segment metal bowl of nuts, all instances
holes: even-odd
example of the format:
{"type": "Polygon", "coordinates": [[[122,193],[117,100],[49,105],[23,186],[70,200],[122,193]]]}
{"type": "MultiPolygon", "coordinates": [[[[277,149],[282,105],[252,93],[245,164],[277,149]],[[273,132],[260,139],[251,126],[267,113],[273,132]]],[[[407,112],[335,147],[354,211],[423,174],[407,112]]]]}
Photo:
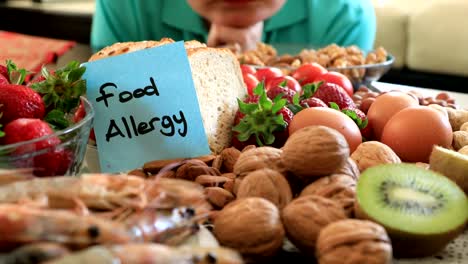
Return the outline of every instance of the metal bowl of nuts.
{"type": "Polygon", "coordinates": [[[265,67],[275,67],[281,69],[285,74],[289,74],[302,65],[302,64],[315,62],[329,70],[339,72],[347,76],[351,81],[356,91],[362,85],[370,87],[372,82],[380,79],[383,75],[389,71],[394,62],[394,56],[387,52],[383,47],[379,47],[367,53],[356,46],[350,46],[344,47],[333,44],[327,46],[320,49],[310,49],[304,48],[293,55],[284,53],[285,50],[293,50],[297,51],[297,44],[288,49],[289,46],[285,44],[279,44],[274,46],[263,43],[259,43],[255,49],[236,54],[240,63],[252,65],[258,68],[265,67]]]}
{"type": "Polygon", "coordinates": [[[355,90],[356,90],[363,85],[368,87],[372,87],[372,82],[377,81],[386,73],[390,70],[394,61],[394,57],[389,53],[386,60],[382,62],[373,64],[354,65],[350,66],[338,67],[328,67],[327,69],[330,71],[334,71],[339,72],[345,75],[349,78],[352,83],[355,90]]]}

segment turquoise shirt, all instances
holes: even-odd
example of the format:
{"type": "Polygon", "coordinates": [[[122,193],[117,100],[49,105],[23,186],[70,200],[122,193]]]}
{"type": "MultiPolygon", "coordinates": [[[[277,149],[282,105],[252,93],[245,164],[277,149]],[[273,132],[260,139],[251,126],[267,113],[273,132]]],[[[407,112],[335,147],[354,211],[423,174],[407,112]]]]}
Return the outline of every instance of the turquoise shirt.
{"type": "MultiPolygon", "coordinates": [[[[319,48],[334,43],[341,46],[356,45],[367,52],[373,48],[376,28],[376,22],[374,9],[370,0],[289,0],[274,16],[265,21],[262,38],[263,42],[275,45],[280,52],[296,53],[303,48],[319,48]]],[[[158,40],[164,37],[169,37],[175,40],[198,40],[203,42],[207,41],[208,30],[202,18],[192,10],[185,0],[97,0],[93,21],[91,39],[91,45],[94,51],[117,42],[148,40],[158,40]]]]}

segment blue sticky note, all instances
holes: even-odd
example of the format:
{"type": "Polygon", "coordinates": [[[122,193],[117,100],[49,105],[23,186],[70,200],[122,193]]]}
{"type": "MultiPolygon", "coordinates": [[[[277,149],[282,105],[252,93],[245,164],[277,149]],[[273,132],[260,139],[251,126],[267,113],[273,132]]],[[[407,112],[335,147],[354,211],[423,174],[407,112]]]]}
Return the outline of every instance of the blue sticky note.
{"type": "Polygon", "coordinates": [[[187,158],[209,154],[210,152],[202,121],[201,115],[191,73],[190,66],[183,41],[108,58],[84,64],[86,71],[84,77],[87,83],[87,97],[95,108],[95,121],[94,126],[101,168],[102,172],[120,172],[140,167],[147,161],[176,158],[187,158]]]}

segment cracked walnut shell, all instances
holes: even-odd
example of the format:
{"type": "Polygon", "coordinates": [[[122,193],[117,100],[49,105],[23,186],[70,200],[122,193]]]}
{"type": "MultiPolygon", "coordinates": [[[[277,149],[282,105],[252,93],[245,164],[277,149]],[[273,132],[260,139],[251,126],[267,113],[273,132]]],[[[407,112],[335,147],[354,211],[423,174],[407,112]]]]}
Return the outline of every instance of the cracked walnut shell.
{"type": "Polygon", "coordinates": [[[345,164],[346,160],[349,156],[349,147],[345,137],[336,130],[323,126],[308,126],[297,131],[290,135],[283,148],[283,152],[281,156],[284,166],[296,176],[303,179],[312,179],[319,176],[330,175],[345,164]]]}
{"type": "Polygon", "coordinates": [[[384,228],[376,223],[365,220],[347,219],[335,222],[328,225],[320,232],[317,242],[316,255],[319,264],[356,264],[360,263],[373,264],[392,264],[392,246],[389,238],[384,228]]]}
{"type": "Polygon", "coordinates": [[[250,197],[248,198],[238,199],[225,206],[222,210],[218,212],[214,221],[214,227],[213,232],[220,244],[237,250],[242,254],[249,256],[271,256],[281,249],[284,240],[285,232],[280,217],[279,209],[272,203],[265,199],[257,197],[250,197]]]}
{"type": "Polygon", "coordinates": [[[354,206],[356,190],[356,181],[350,176],[342,174],[334,174],[329,176],[321,178],[313,182],[304,188],[299,196],[312,195],[316,195],[334,200],[343,207],[348,217],[352,217],[354,214],[354,206]]]}
{"type": "Polygon", "coordinates": [[[261,197],[266,199],[273,203],[281,209],[289,203],[292,199],[292,193],[291,188],[288,182],[284,176],[280,173],[276,171],[271,169],[265,168],[266,169],[257,170],[250,173],[242,180],[238,189],[236,193],[237,198],[252,197],[261,197]]]}
{"type": "Polygon", "coordinates": [[[343,209],[338,203],[330,199],[314,195],[307,195],[295,199],[284,208],[282,212],[282,219],[288,237],[294,245],[306,254],[313,254],[320,230],[330,223],[347,218],[343,209]]]}
{"type": "Polygon", "coordinates": [[[360,144],[355,151],[351,154],[351,158],[355,161],[358,167],[361,172],[370,167],[382,164],[395,163],[401,163],[400,159],[394,151],[388,146],[380,142],[376,141],[368,141],[360,144]]]}

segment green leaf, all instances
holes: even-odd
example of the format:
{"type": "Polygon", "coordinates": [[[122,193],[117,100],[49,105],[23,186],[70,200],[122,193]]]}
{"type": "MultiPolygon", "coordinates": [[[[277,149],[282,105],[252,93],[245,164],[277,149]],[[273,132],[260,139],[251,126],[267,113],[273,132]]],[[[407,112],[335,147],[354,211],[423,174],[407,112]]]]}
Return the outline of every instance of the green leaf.
{"type": "Polygon", "coordinates": [[[254,91],[253,89],[254,94],[259,96],[264,93],[265,93],[264,81],[261,81],[254,89],[254,91]]]}
{"type": "Polygon", "coordinates": [[[86,81],[81,78],[87,69],[83,65],[82,67],[78,61],[71,61],[68,65],[55,71],[53,74],[44,67],[40,70],[45,80],[34,84],[30,87],[32,88],[42,95],[44,101],[47,107],[59,110],[65,113],[69,113],[78,106],[80,102],[79,97],[86,94],[86,81]]]}
{"type": "Polygon", "coordinates": [[[339,105],[334,102],[329,102],[330,108],[334,109],[339,111],[340,110],[339,105]]]}
{"type": "Polygon", "coordinates": [[[253,103],[246,103],[238,99],[238,101],[239,111],[244,114],[249,114],[258,109],[258,105],[253,103]]]}
{"type": "Polygon", "coordinates": [[[368,124],[368,119],[367,118],[360,124],[362,125],[358,128],[362,129],[366,128],[368,124]]]}
{"type": "Polygon", "coordinates": [[[0,138],[5,136],[5,132],[4,132],[1,130],[2,126],[0,123],[0,138]]]}
{"type": "Polygon", "coordinates": [[[27,69],[18,68],[16,64],[14,64],[11,60],[7,60],[6,63],[7,70],[10,83],[20,85],[24,83],[25,79],[28,74],[30,74],[32,73],[26,70],[27,69]]]}
{"type": "Polygon", "coordinates": [[[286,107],[290,109],[293,113],[294,115],[298,113],[299,112],[305,108],[299,105],[293,104],[288,104],[286,107]]]}
{"type": "Polygon", "coordinates": [[[61,130],[59,129],[62,129],[67,128],[70,124],[69,119],[68,121],[65,117],[65,113],[60,110],[54,109],[48,113],[44,119],[46,122],[50,124],[53,128],[61,130]]]}
{"type": "Polygon", "coordinates": [[[315,83],[310,83],[305,85],[302,87],[303,93],[303,94],[301,97],[301,99],[307,99],[313,96],[318,89],[322,84],[324,82],[313,82],[315,83]]]}
{"type": "Polygon", "coordinates": [[[299,105],[300,103],[300,93],[295,93],[292,99],[292,103],[295,105],[299,105]]]}
{"type": "Polygon", "coordinates": [[[276,101],[273,106],[271,110],[272,112],[272,113],[276,114],[279,110],[280,111],[285,105],[286,107],[287,101],[286,99],[280,99],[276,101]]]}
{"type": "Polygon", "coordinates": [[[287,79],[284,80],[280,83],[279,84],[280,87],[286,87],[287,85],[287,79]]]}

